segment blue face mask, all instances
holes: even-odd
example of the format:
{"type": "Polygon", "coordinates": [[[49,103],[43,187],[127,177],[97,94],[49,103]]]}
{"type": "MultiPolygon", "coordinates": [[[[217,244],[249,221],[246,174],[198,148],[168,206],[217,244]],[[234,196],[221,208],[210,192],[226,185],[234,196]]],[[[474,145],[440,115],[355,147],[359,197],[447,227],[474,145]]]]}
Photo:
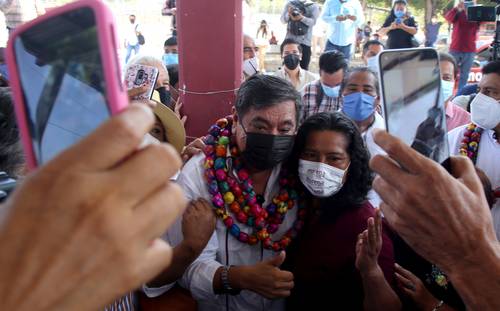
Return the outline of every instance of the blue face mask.
{"type": "Polygon", "coordinates": [[[355,92],[357,93],[352,93],[343,97],[343,112],[349,117],[353,120],[359,122],[367,119],[373,114],[375,109],[374,107],[375,97],[361,92],[355,92]]]}
{"type": "Polygon", "coordinates": [[[394,16],[395,14],[396,18],[401,19],[405,14],[406,13],[402,10],[394,10],[394,16]]]}
{"type": "Polygon", "coordinates": [[[178,64],[179,62],[178,54],[171,53],[167,53],[163,55],[163,61],[166,66],[171,65],[178,64]]]}
{"type": "Polygon", "coordinates": [[[340,85],[333,87],[327,86],[322,83],[321,84],[322,88],[325,95],[329,97],[333,97],[334,98],[339,97],[340,85]]]}
{"type": "Polygon", "coordinates": [[[450,98],[453,94],[454,87],[454,83],[453,81],[449,81],[441,80],[441,87],[443,96],[443,100],[446,100],[450,98]]]}

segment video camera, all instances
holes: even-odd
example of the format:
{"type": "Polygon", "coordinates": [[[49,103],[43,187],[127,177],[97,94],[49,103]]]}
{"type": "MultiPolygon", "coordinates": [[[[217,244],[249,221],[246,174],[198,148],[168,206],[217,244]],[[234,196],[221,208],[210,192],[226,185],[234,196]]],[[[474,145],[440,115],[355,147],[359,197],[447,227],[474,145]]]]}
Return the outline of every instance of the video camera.
{"type": "Polygon", "coordinates": [[[489,0],[497,4],[495,7],[491,6],[484,6],[480,5],[474,6],[472,1],[469,0],[464,2],[467,12],[467,17],[468,21],[483,22],[491,22],[496,21],[496,25],[495,36],[491,46],[493,50],[492,56],[492,60],[496,60],[500,59],[500,0],[489,0]]]}
{"type": "MultiPolygon", "coordinates": [[[[496,7],[491,6],[475,5],[471,5],[474,3],[471,1],[465,1],[464,4],[467,11],[467,17],[468,21],[485,22],[489,22],[496,21],[496,17],[497,13],[496,7]]],[[[496,2],[500,0],[495,0],[491,2],[496,2]]]]}

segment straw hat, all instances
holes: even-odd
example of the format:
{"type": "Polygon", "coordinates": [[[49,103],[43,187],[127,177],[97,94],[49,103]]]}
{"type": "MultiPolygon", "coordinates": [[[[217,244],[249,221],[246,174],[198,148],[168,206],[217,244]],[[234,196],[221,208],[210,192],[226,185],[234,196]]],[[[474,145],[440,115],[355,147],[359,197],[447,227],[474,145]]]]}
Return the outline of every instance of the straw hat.
{"type": "Polygon", "coordinates": [[[177,150],[180,155],[185,145],[186,139],[186,134],[185,129],[180,119],[176,116],[174,112],[163,104],[157,101],[157,104],[153,110],[155,114],[161,122],[165,130],[165,132],[168,142],[177,150]]]}

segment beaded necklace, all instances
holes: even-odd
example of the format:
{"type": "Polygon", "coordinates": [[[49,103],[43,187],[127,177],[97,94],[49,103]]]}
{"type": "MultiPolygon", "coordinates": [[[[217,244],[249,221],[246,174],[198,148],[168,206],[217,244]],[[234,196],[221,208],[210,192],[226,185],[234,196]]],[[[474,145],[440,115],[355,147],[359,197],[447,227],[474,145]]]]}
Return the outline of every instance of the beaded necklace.
{"type": "Polygon", "coordinates": [[[459,153],[462,155],[470,158],[474,164],[476,164],[479,145],[483,130],[483,129],[472,123],[466,126],[466,131],[464,132],[464,136],[461,142],[459,153]]]}
{"type": "Polygon", "coordinates": [[[209,133],[205,138],[206,147],[204,151],[206,157],[205,162],[205,176],[217,217],[221,219],[228,230],[239,242],[255,246],[260,240],[264,248],[278,252],[286,248],[296,236],[303,226],[306,213],[303,204],[299,204],[297,210],[297,218],[293,226],[278,240],[273,240],[272,235],[278,230],[284,219],[287,212],[292,209],[299,197],[295,190],[295,178],[290,178],[285,169],[281,170],[279,181],[280,188],[278,194],[266,208],[262,207],[253,188],[253,184],[248,172],[243,166],[238,149],[231,133],[232,125],[232,118],[224,118],[219,120],[209,129],[209,133]],[[242,231],[236,222],[254,229],[250,235],[242,231]],[[236,172],[235,177],[228,173],[232,169],[236,172]]]}

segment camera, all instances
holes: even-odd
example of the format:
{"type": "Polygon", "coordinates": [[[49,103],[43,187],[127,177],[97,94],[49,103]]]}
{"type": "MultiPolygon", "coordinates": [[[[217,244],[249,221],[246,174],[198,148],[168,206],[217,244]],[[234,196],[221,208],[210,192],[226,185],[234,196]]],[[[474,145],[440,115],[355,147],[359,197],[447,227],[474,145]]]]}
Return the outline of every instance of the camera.
{"type": "Polygon", "coordinates": [[[489,1],[497,3],[496,7],[490,6],[467,6],[467,3],[470,3],[472,1],[463,2],[466,4],[467,12],[467,20],[477,22],[492,22],[496,21],[496,27],[494,39],[491,46],[492,50],[492,60],[496,60],[500,59],[500,0],[491,0],[489,1]]]}
{"type": "Polygon", "coordinates": [[[148,76],[143,69],[139,69],[141,70],[138,70],[136,78],[134,82],[135,85],[141,85],[147,81],[148,76]]]}
{"type": "Polygon", "coordinates": [[[295,17],[299,16],[301,13],[301,11],[299,9],[295,8],[294,8],[291,13],[292,16],[295,17]]]}
{"type": "Polygon", "coordinates": [[[496,7],[484,6],[478,5],[480,6],[471,6],[467,7],[467,17],[468,21],[485,22],[497,21],[496,20],[496,7]]]}

